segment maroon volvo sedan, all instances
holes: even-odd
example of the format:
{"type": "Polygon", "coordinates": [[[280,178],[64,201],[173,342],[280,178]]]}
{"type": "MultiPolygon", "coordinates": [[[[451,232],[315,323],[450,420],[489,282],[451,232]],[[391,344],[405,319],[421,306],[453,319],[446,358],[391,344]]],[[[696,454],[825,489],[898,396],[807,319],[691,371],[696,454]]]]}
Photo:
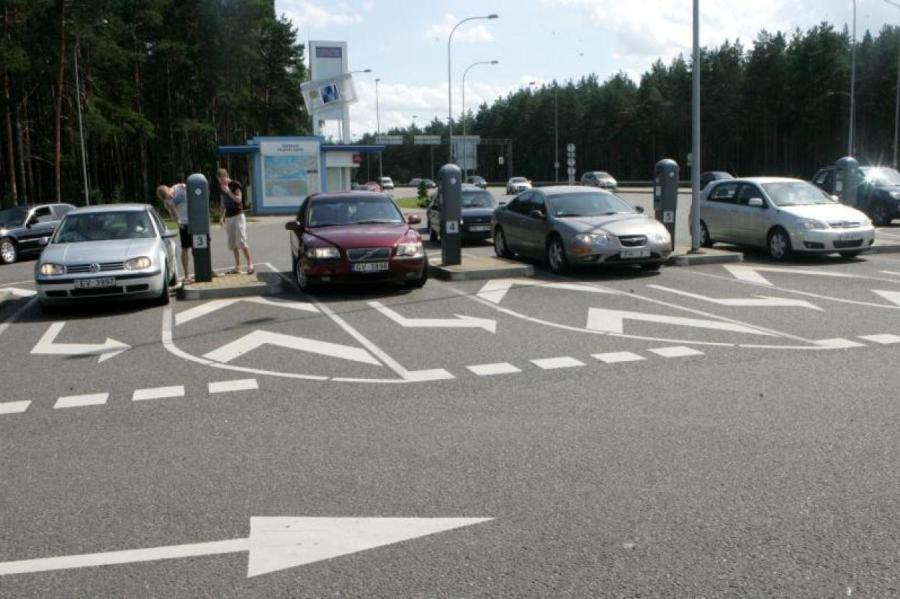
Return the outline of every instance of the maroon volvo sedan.
{"type": "Polygon", "coordinates": [[[291,232],[290,238],[293,269],[295,280],[302,291],[309,291],[321,283],[358,282],[397,282],[413,288],[423,287],[428,278],[428,264],[420,234],[411,226],[421,223],[420,217],[412,214],[406,221],[394,202],[385,193],[358,191],[314,194],[306,198],[300,206],[295,220],[286,223],[285,228],[291,232]]]}

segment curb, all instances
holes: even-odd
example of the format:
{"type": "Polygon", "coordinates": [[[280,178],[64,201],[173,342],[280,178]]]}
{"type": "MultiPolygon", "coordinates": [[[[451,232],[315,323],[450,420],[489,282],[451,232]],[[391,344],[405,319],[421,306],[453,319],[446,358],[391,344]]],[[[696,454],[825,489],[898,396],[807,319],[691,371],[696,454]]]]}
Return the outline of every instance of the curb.
{"type": "Polygon", "coordinates": [[[268,273],[257,273],[257,283],[250,285],[243,285],[230,287],[198,288],[191,285],[183,286],[178,290],[177,297],[183,300],[197,300],[218,299],[253,296],[268,296],[280,294],[283,290],[283,279],[279,276],[273,276],[268,273]]]}
{"type": "Polygon", "coordinates": [[[527,264],[502,266],[494,268],[464,269],[459,265],[447,267],[436,265],[429,265],[429,274],[437,279],[447,281],[461,281],[482,280],[502,278],[530,277],[534,275],[534,269],[532,265],[527,264]]]}
{"type": "Polygon", "coordinates": [[[717,251],[716,253],[706,254],[702,253],[694,254],[680,254],[671,256],[667,262],[667,266],[693,266],[711,264],[738,263],[743,262],[744,257],[743,253],[717,251]]]}
{"type": "Polygon", "coordinates": [[[869,247],[864,253],[880,254],[883,253],[900,253],[900,244],[883,244],[879,245],[874,245],[869,247]]]}

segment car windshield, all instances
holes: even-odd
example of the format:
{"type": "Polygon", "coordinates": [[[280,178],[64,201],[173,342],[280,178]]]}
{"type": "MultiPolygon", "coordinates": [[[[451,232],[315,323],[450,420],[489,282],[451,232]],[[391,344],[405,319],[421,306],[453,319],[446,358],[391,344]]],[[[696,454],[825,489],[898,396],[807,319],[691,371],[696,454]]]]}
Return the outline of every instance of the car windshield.
{"type": "Polygon", "coordinates": [[[55,235],[52,243],[59,244],[98,241],[153,238],[156,234],[146,211],[133,211],[117,211],[76,214],[69,214],[64,218],[55,235]]]}
{"type": "Polygon", "coordinates": [[[492,195],[487,192],[462,192],[462,208],[496,208],[495,203],[492,195]]]}
{"type": "Polygon", "coordinates": [[[636,211],[626,202],[617,196],[606,193],[587,193],[583,192],[548,196],[550,214],[556,218],[577,217],[590,217],[625,213],[632,214],[636,211]]]}
{"type": "Polygon", "coordinates": [[[596,173],[596,175],[599,177],[606,178],[610,177],[610,175],[606,172],[601,171],[596,173]]]}
{"type": "Polygon", "coordinates": [[[511,183],[521,183],[526,182],[526,179],[523,177],[515,177],[510,180],[511,183]]]}
{"type": "Polygon", "coordinates": [[[0,211],[0,227],[19,227],[23,225],[27,214],[27,210],[21,207],[17,206],[0,211]]]}
{"type": "Polygon", "coordinates": [[[384,197],[350,197],[342,198],[317,199],[313,201],[309,213],[309,227],[322,227],[361,224],[398,224],[403,222],[402,215],[391,201],[384,197]]]}
{"type": "Polygon", "coordinates": [[[789,206],[824,204],[836,203],[830,196],[820,189],[804,181],[789,181],[785,182],[765,183],[762,185],[776,206],[784,207],[789,206]]]}
{"type": "Polygon", "coordinates": [[[885,167],[862,167],[862,171],[865,177],[866,182],[874,185],[895,186],[900,186],[900,172],[893,168],[885,167]]]}

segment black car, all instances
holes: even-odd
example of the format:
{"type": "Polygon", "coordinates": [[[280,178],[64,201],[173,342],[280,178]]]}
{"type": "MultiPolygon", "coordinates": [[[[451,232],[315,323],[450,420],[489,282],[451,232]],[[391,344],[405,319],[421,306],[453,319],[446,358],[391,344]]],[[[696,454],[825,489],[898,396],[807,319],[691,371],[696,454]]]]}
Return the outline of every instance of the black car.
{"type": "Polygon", "coordinates": [[[46,245],[63,216],[76,207],[70,204],[56,203],[48,204],[16,206],[0,211],[0,263],[14,263],[23,255],[40,253],[46,245]]]}
{"type": "Polygon", "coordinates": [[[701,173],[700,178],[700,189],[702,190],[706,188],[706,186],[715,181],[735,179],[733,175],[724,171],[710,171],[708,172],[701,173]]]}
{"type": "MultiPolygon", "coordinates": [[[[473,185],[462,185],[461,223],[460,232],[463,240],[484,240],[491,237],[491,220],[497,204],[492,194],[473,185]]],[[[442,205],[441,191],[438,191],[432,199],[427,211],[427,224],[431,241],[439,242],[441,237],[440,224],[442,205]]]]}
{"type": "Polygon", "coordinates": [[[476,175],[467,176],[466,183],[473,185],[482,189],[487,189],[487,181],[483,177],[476,175]]]}
{"type": "MultiPolygon", "coordinates": [[[[860,179],[856,182],[857,190],[856,208],[866,213],[872,219],[874,226],[886,226],[895,218],[900,217],[900,174],[896,169],[888,167],[862,166],[860,170],[860,179]]],[[[831,166],[820,169],[813,178],[812,183],[830,194],[835,194],[835,167],[831,166]]]]}

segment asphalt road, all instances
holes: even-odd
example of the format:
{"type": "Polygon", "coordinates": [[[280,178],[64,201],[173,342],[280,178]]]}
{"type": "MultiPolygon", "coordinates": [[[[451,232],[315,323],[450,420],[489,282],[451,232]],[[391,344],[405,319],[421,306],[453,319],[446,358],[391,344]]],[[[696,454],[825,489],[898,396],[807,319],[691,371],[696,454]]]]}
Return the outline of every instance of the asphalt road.
{"type": "MultiPolygon", "coordinates": [[[[628,269],[581,272],[557,279],[540,267],[530,281],[450,284],[432,281],[422,290],[342,289],[307,297],[291,290],[267,303],[174,302],[170,307],[97,305],[47,318],[27,296],[0,303],[0,381],[0,597],[96,596],[221,597],[721,597],[884,597],[900,595],[900,434],[900,373],[900,255],[864,256],[852,262],[820,257],[775,265],[752,253],[743,265],[666,268],[654,275],[628,269]],[[275,550],[249,540],[251,517],[374,519],[370,521],[298,520],[277,529],[275,550]],[[270,562],[298,552],[325,558],[248,578],[248,559],[270,562]],[[102,344],[108,337],[131,347],[112,358],[42,353],[77,351],[68,344],[102,344]],[[460,518],[447,530],[424,536],[417,524],[390,518],[460,518]],[[78,561],[13,562],[86,554],[78,561]],[[65,323],[49,345],[45,336],[56,322],[65,323]],[[153,553],[109,553],[152,548],[153,553]]],[[[259,267],[289,270],[287,236],[280,219],[263,219],[248,230],[259,267]]],[[[29,290],[32,262],[0,267],[0,289],[29,290]]],[[[215,266],[228,266],[221,230],[212,231],[215,266]]],[[[491,252],[488,244],[464,247],[474,254],[491,252]]]]}

